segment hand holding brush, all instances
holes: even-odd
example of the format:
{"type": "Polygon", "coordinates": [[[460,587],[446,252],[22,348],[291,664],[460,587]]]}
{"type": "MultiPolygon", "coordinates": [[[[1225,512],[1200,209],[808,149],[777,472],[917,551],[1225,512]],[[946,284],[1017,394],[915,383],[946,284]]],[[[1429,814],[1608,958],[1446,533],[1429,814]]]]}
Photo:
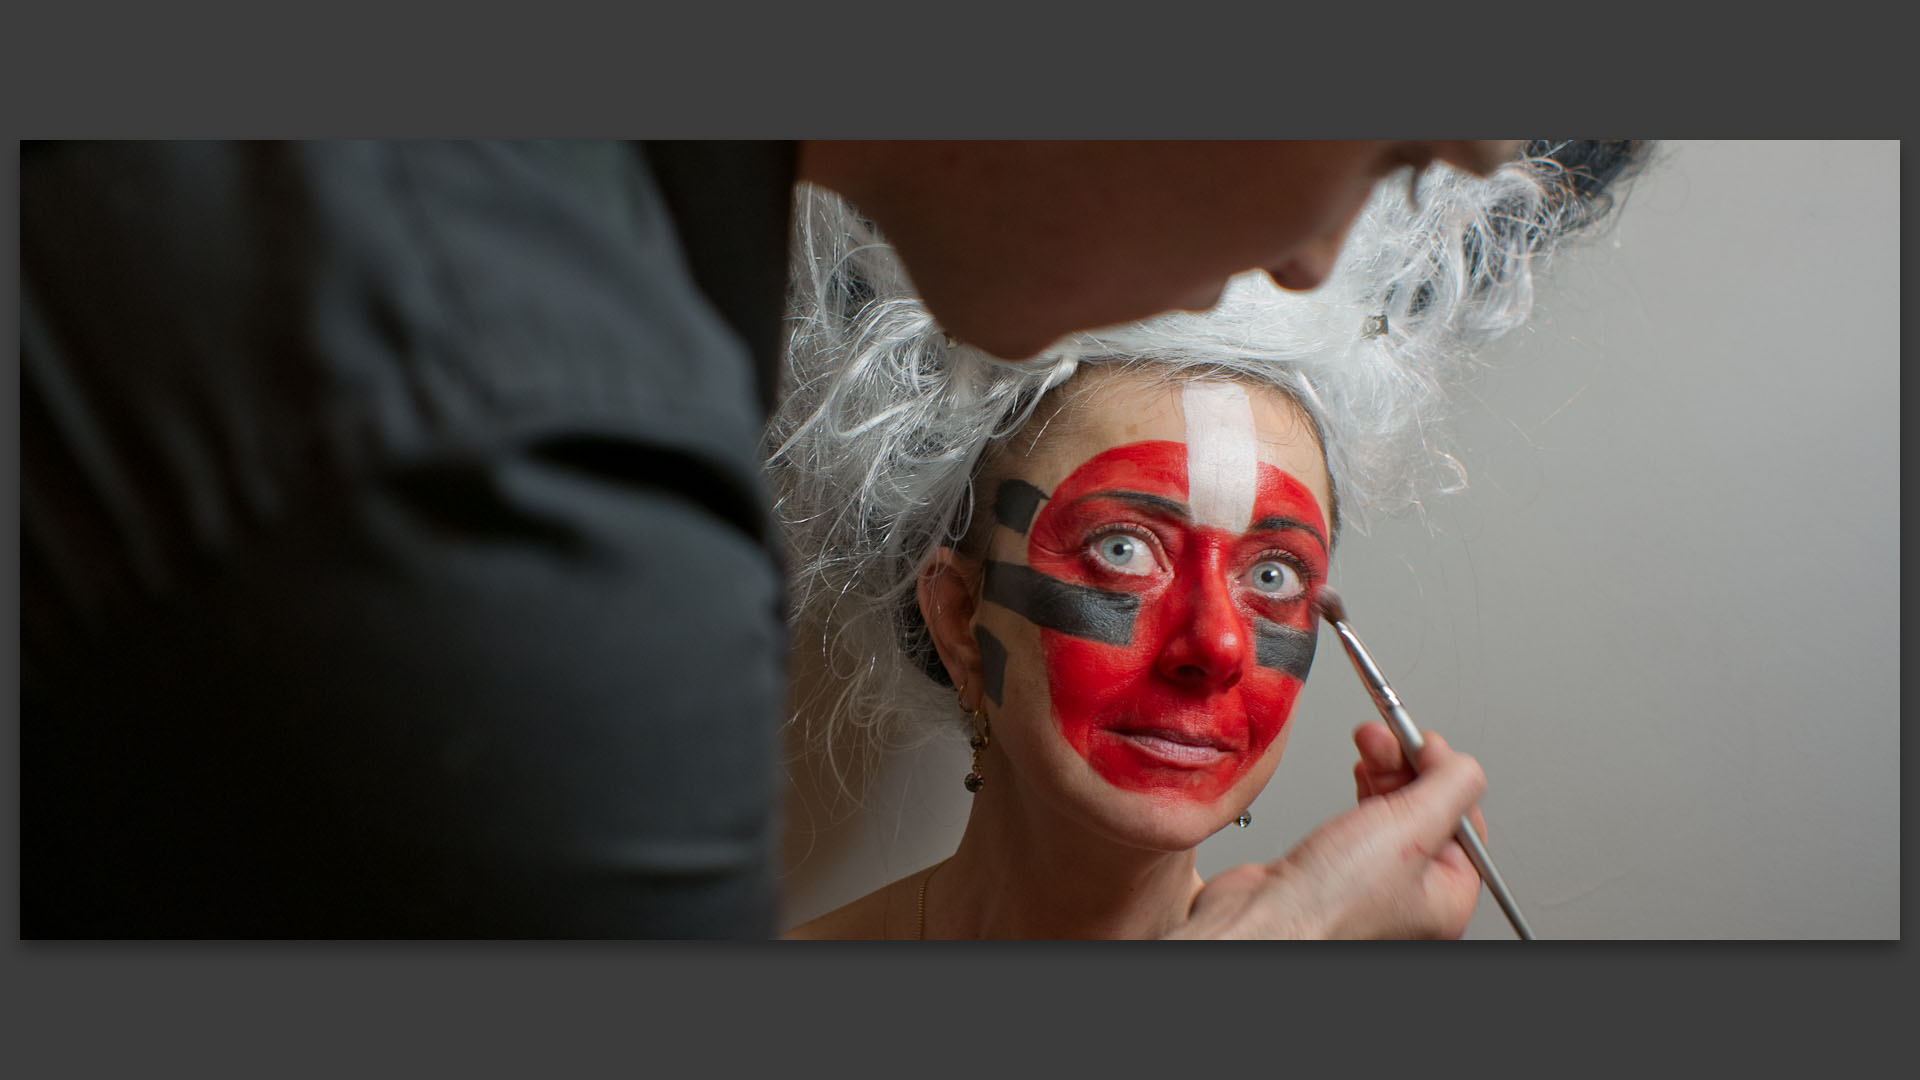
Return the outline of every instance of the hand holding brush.
{"type": "MultiPolygon", "coordinates": [[[[1316,602],[1321,613],[1336,632],[1381,716],[1400,744],[1409,767],[1417,770],[1419,758],[1425,741],[1376,663],[1347,622],[1345,608],[1339,596],[1331,587],[1323,586],[1317,591],[1316,602]]],[[[1522,940],[1533,940],[1532,933],[1468,817],[1463,815],[1457,825],[1455,836],[1517,934],[1522,940]]]]}

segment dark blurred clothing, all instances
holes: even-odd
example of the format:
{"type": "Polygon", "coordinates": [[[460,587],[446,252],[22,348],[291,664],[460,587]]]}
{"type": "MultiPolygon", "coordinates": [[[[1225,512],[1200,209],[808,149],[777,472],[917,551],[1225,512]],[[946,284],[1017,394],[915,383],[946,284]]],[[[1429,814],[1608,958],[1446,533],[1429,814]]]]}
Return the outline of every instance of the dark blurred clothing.
{"type": "Polygon", "coordinates": [[[777,720],[785,677],[784,599],[756,448],[774,387],[795,154],[790,144],[33,144],[21,158],[22,374],[22,937],[771,937],[776,930],[777,720]]]}

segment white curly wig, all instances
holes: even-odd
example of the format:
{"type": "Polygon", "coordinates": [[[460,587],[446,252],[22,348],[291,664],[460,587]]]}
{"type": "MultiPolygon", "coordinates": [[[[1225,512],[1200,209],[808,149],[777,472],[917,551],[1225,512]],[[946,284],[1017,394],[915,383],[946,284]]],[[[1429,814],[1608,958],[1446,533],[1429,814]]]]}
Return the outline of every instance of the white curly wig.
{"type": "Polygon", "coordinates": [[[922,305],[897,254],[854,209],[828,191],[803,184],[797,196],[786,384],[767,433],[767,471],[791,564],[795,663],[811,693],[793,704],[809,743],[845,782],[847,751],[869,754],[965,727],[918,615],[915,587],[920,568],[937,547],[958,542],[972,523],[974,475],[988,445],[1020,431],[1045,395],[1090,363],[1148,365],[1172,375],[1225,375],[1276,387],[1300,405],[1318,431],[1332,484],[1334,534],[1349,520],[1363,533],[1368,513],[1398,511],[1464,485],[1464,473],[1446,449],[1441,423],[1448,392],[1470,372],[1483,346],[1526,321],[1533,304],[1533,275],[1562,239],[1595,224],[1613,204],[1608,188],[1645,164],[1647,144],[1626,142],[1529,143],[1522,157],[1483,179],[1442,167],[1419,178],[1416,207],[1405,183],[1381,183],[1357,221],[1330,278],[1312,293],[1287,293],[1260,271],[1235,277],[1214,309],[1070,335],[1031,361],[1007,362],[948,339],[922,305]]]}

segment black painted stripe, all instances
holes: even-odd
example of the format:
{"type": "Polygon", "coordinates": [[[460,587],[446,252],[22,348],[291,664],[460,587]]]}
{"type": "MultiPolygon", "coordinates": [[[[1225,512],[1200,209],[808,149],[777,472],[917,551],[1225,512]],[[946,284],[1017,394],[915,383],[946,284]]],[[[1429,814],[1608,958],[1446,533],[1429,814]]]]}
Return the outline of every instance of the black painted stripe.
{"type": "Polygon", "coordinates": [[[997,489],[994,506],[994,513],[999,522],[1014,531],[1023,534],[1027,532],[1041,503],[1049,497],[1035,486],[1017,478],[1003,481],[997,489]]]}
{"type": "Polygon", "coordinates": [[[996,705],[1002,705],[1005,670],[1008,658],[1007,650],[1003,643],[984,627],[975,625],[975,637],[980,649],[984,689],[986,696],[996,705]]]}
{"type": "Polygon", "coordinates": [[[1065,582],[1021,565],[988,560],[985,566],[984,599],[1005,607],[1038,626],[1088,640],[1113,645],[1129,645],[1141,598],[1131,593],[1103,590],[1065,582]]]}
{"type": "Polygon", "coordinates": [[[1258,665],[1290,674],[1304,681],[1307,677],[1313,658],[1317,642],[1316,634],[1260,618],[1253,619],[1256,641],[1256,661],[1258,665]]]}

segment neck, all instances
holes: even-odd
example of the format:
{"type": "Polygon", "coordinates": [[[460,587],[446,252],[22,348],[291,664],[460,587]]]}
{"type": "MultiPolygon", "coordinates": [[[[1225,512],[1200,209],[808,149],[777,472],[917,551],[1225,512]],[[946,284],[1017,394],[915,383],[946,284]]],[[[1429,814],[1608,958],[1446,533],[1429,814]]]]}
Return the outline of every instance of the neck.
{"type": "Polygon", "coordinates": [[[1054,939],[1132,939],[1160,937],[1184,921],[1201,884],[1192,849],[1169,852],[1131,847],[1053,813],[1024,813],[1015,795],[987,788],[978,797],[957,851],[927,883],[926,932],[929,938],[1054,939]]]}

